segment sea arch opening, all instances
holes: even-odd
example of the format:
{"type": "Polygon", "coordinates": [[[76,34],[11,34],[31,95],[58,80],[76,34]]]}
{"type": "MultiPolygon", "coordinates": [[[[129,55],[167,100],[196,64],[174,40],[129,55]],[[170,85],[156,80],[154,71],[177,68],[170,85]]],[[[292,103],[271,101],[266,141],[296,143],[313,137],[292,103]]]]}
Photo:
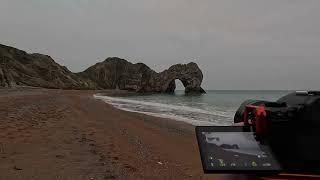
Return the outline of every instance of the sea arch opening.
{"type": "Polygon", "coordinates": [[[182,82],[181,80],[177,79],[173,80],[175,81],[176,89],[175,87],[174,93],[177,94],[184,94],[185,92],[185,87],[182,82]]]}
{"type": "Polygon", "coordinates": [[[183,91],[183,95],[186,89],[186,82],[185,82],[182,80],[178,78],[171,80],[166,89],[165,92],[170,93],[178,93],[182,94],[183,91]]]}

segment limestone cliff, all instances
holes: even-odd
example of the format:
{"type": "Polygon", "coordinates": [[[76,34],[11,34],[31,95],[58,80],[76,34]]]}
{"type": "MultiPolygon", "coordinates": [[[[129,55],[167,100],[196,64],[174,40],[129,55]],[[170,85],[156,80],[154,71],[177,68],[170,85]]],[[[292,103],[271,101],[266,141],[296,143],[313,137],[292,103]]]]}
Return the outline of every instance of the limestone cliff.
{"type": "Polygon", "coordinates": [[[2,45],[0,45],[0,87],[30,86],[39,87],[51,88],[72,89],[96,89],[95,84],[89,80],[85,80],[71,72],[65,67],[61,66],[54,61],[50,56],[39,54],[29,54],[21,50],[14,48],[2,45]]]}
{"type": "Polygon", "coordinates": [[[65,67],[58,64],[49,56],[40,54],[29,54],[23,51],[8,46],[0,45],[0,87],[30,86],[50,88],[73,89],[120,89],[141,92],[174,92],[175,88],[175,80],[178,79],[184,84],[186,93],[202,93],[206,92],[201,87],[203,75],[196,63],[182,64],[177,64],[162,72],[158,73],[142,63],[133,64],[125,60],[116,57],[108,58],[104,61],[96,64],[90,67],[83,72],[77,73],[73,73],[65,67]]]}
{"type": "Polygon", "coordinates": [[[178,64],[170,67],[169,69],[162,72],[158,73],[151,69],[149,67],[142,63],[133,64],[125,60],[116,57],[112,57],[105,60],[92,66],[83,72],[78,74],[81,76],[90,79],[95,82],[96,82],[98,86],[107,89],[119,89],[130,90],[138,92],[174,92],[176,86],[175,84],[175,80],[178,79],[182,82],[185,87],[185,91],[188,93],[194,92],[198,93],[202,93],[206,92],[201,88],[201,86],[203,75],[196,63],[182,64],[178,64]]]}

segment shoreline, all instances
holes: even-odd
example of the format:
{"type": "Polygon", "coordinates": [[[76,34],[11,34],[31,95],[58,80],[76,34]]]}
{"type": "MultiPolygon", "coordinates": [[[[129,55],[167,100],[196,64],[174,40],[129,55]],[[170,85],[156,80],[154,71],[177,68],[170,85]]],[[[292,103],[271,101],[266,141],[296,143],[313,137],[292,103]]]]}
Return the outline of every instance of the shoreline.
{"type": "MultiPolygon", "coordinates": [[[[169,113],[164,112],[166,111],[157,112],[157,108],[169,108],[169,111],[173,109],[179,111],[183,111],[186,113],[197,113],[201,112],[207,114],[213,115],[212,112],[202,109],[198,108],[172,104],[167,104],[159,102],[148,101],[126,98],[132,96],[144,96],[145,94],[134,93],[130,92],[126,93],[125,91],[118,91],[120,92],[106,93],[99,93],[93,94],[93,97],[106,103],[111,105],[115,108],[128,112],[138,113],[157,118],[169,119],[173,121],[183,122],[184,123],[189,124],[193,126],[212,126],[223,125],[216,122],[213,122],[202,119],[196,119],[186,116],[169,113]],[[136,109],[135,106],[146,107],[148,109],[136,109]],[[125,107],[121,106],[124,105],[125,107]]],[[[219,115],[218,112],[214,116],[220,116],[226,118],[226,115],[219,115]]]]}
{"type": "Polygon", "coordinates": [[[151,122],[146,122],[153,124],[158,123],[157,125],[163,121],[164,121],[166,125],[170,125],[175,126],[176,129],[179,128],[183,129],[184,133],[192,134],[193,135],[194,133],[195,125],[176,119],[171,118],[161,117],[154,115],[149,115],[141,112],[137,112],[128,110],[124,110],[119,108],[114,107],[113,105],[101,99],[94,97],[95,95],[99,96],[118,97],[124,97],[137,94],[131,92],[119,90],[107,90],[107,92],[103,90],[101,91],[103,92],[93,93],[92,96],[95,100],[100,101],[113,108],[121,113],[128,114],[126,115],[137,117],[145,120],[144,121],[144,122],[149,121],[151,122]]]}
{"type": "MultiPolygon", "coordinates": [[[[121,179],[210,179],[225,179],[223,175],[207,175],[203,173],[200,156],[194,130],[194,126],[186,123],[163,118],[159,118],[139,113],[129,112],[118,109],[100,100],[95,99],[92,95],[102,91],[32,89],[18,90],[0,90],[0,179],[13,179],[17,180],[24,179],[88,179],[92,180],[121,179]]],[[[107,93],[118,94],[114,91],[103,91],[107,93]]]]}
{"type": "MultiPolygon", "coordinates": [[[[40,89],[0,90],[0,118],[2,122],[0,126],[0,139],[1,145],[0,160],[0,179],[51,179],[55,178],[62,179],[91,179],[204,179],[208,178],[203,173],[198,148],[194,134],[194,126],[181,122],[146,115],[138,113],[128,112],[117,109],[106,103],[93,98],[93,94],[101,91],[55,90],[38,88],[40,89]]],[[[102,91],[106,93],[117,94],[115,91],[102,91]]]]}

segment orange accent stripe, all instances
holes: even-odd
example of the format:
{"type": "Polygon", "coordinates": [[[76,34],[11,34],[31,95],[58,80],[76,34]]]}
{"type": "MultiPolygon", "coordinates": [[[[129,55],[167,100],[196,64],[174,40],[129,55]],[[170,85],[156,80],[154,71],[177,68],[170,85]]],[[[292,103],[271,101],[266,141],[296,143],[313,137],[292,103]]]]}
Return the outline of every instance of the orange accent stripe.
{"type": "Polygon", "coordinates": [[[273,177],[272,176],[270,177],[264,177],[261,179],[268,180],[290,180],[303,178],[304,180],[305,178],[312,179],[320,179],[320,175],[316,175],[300,174],[292,174],[286,173],[282,173],[273,177]]]}
{"type": "Polygon", "coordinates": [[[303,177],[309,177],[320,178],[320,175],[315,175],[301,174],[292,174],[282,173],[278,175],[290,176],[303,177]]]}

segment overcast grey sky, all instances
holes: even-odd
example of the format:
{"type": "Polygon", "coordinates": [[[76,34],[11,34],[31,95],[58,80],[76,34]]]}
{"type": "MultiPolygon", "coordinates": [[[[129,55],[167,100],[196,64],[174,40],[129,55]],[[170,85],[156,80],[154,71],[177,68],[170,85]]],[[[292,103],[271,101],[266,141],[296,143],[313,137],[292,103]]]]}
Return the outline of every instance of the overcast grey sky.
{"type": "Polygon", "coordinates": [[[59,63],[66,66],[72,71],[76,72],[81,71],[89,66],[110,56],[117,56],[133,62],[142,62],[159,72],[173,64],[193,61],[198,63],[204,74],[204,80],[203,85],[205,89],[320,89],[320,0],[314,0],[0,0],[0,43],[16,47],[31,52],[37,52],[50,55],[59,63]]]}

